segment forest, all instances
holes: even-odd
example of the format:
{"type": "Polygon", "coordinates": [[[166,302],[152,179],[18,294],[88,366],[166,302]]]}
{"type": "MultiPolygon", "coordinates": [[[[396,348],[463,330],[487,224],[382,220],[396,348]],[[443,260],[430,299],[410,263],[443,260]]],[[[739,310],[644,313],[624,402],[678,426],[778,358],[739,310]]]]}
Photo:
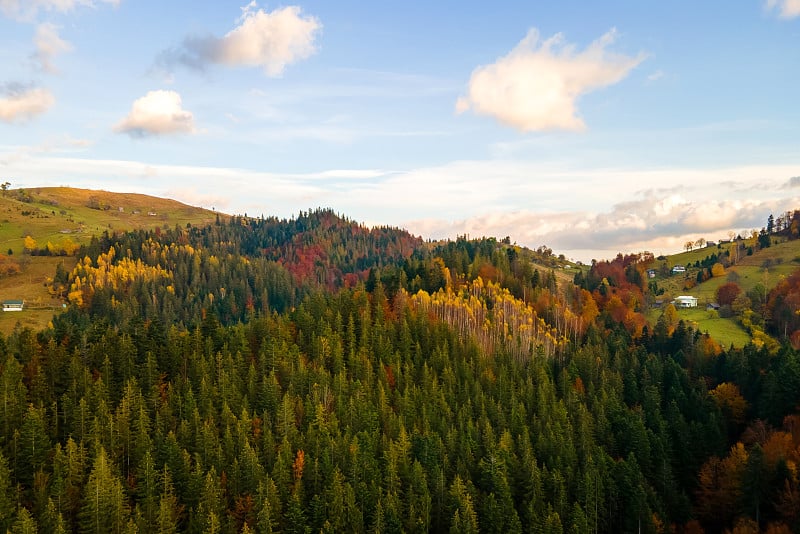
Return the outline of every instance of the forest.
{"type": "Polygon", "coordinates": [[[652,327],[645,319],[648,254],[621,256],[565,281],[541,266],[551,250],[532,251],[492,237],[429,243],[395,227],[367,228],[327,210],[317,208],[289,219],[218,216],[214,225],[104,233],[76,252],[80,260],[73,270],[58,266],[49,288],[70,303],[42,332],[20,327],[0,342],[0,532],[197,533],[438,532],[466,533],[727,532],[800,533],[800,322],[797,315],[800,275],[789,277],[763,299],[764,325],[776,342],[727,348],[666,312],[652,327]]]}

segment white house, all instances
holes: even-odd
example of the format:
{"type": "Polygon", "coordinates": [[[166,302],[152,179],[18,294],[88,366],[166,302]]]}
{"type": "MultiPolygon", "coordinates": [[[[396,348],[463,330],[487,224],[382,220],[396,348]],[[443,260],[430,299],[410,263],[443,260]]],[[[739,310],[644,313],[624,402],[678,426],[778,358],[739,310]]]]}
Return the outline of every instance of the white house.
{"type": "Polygon", "coordinates": [[[2,308],[4,312],[11,311],[23,311],[24,301],[22,300],[4,300],[2,303],[2,308]]]}
{"type": "Polygon", "coordinates": [[[671,270],[672,274],[683,273],[687,272],[685,266],[681,265],[675,265],[671,270]]]}
{"type": "Polygon", "coordinates": [[[673,301],[676,307],[683,308],[693,308],[697,307],[698,303],[698,298],[693,296],[678,296],[673,301]]]}

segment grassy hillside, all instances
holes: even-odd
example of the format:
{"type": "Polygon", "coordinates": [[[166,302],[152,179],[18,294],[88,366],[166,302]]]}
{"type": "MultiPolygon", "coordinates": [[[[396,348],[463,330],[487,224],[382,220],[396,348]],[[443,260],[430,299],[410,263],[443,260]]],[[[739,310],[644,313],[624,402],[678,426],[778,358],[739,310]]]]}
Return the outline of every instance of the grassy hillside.
{"type": "Polygon", "coordinates": [[[45,326],[62,304],[60,300],[52,298],[45,286],[47,278],[52,277],[58,263],[63,261],[65,269],[72,269],[77,259],[70,257],[31,256],[23,252],[25,236],[29,236],[34,239],[38,248],[45,248],[49,242],[59,248],[68,243],[85,244],[95,235],[110,231],[192,224],[201,225],[215,221],[216,212],[186,205],[173,200],[128,193],[117,193],[62,187],[7,190],[0,197],[0,253],[21,267],[20,274],[0,275],[0,299],[25,299],[27,309],[20,313],[0,313],[0,332],[8,334],[18,322],[36,329],[45,326]]]}
{"type": "Polygon", "coordinates": [[[16,254],[23,251],[23,240],[26,235],[32,236],[41,247],[48,241],[56,244],[67,239],[80,243],[86,243],[92,236],[107,230],[126,230],[136,228],[153,228],[165,225],[205,224],[214,220],[216,214],[212,211],[186,205],[173,200],[128,193],[117,193],[62,187],[7,191],[0,198],[0,251],[6,253],[9,248],[16,254]]]}
{"type": "MultiPolygon", "coordinates": [[[[745,293],[760,285],[768,292],[782,279],[800,268],[800,240],[788,241],[781,238],[775,238],[771,247],[756,251],[750,256],[742,254],[736,264],[728,267],[723,275],[711,278],[689,289],[685,289],[687,282],[696,280],[699,269],[690,265],[698,261],[702,261],[713,253],[719,255],[733,247],[729,242],[718,247],[708,247],[670,256],[661,261],[656,261],[656,268],[665,263],[670,270],[673,265],[684,265],[688,267],[685,274],[664,276],[660,272],[654,280],[660,288],[664,288],[667,296],[689,295],[698,297],[700,308],[693,310],[677,310],[680,317],[695,324],[701,331],[707,332],[725,346],[731,345],[741,346],[747,343],[749,336],[738,323],[736,318],[721,318],[710,316],[705,310],[706,304],[715,302],[717,289],[730,280],[735,280],[745,293]]],[[[661,311],[651,311],[648,318],[652,320],[656,320],[661,311]]],[[[752,245],[752,240],[746,240],[746,246],[752,245]]]]}

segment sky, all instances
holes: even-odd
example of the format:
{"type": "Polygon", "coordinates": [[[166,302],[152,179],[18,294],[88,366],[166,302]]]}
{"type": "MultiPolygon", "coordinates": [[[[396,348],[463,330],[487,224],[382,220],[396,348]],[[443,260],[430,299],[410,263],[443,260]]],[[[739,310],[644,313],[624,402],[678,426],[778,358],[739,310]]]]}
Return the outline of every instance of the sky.
{"type": "Polygon", "coordinates": [[[227,213],[290,217],[301,211],[324,206],[363,224],[400,226],[426,239],[493,236],[534,248],[544,245],[581,262],[647,250],[657,254],[681,251],[686,240],[715,240],[765,226],[767,215],[800,208],[800,0],[683,1],[439,2],[302,1],[298,4],[213,0],[0,0],[0,179],[18,187],[68,186],[164,196],[227,213]]]}

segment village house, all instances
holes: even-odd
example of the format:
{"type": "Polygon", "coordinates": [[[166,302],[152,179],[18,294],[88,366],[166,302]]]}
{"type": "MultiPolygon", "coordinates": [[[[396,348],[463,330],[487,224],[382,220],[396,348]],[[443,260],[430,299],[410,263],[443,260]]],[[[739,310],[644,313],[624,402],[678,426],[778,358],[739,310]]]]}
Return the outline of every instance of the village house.
{"type": "Polygon", "coordinates": [[[677,296],[673,301],[674,305],[679,308],[693,308],[697,307],[698,303],[698,298],[693,296],[677,296]]]}
{"type": "Polygon", "coordinates": [[[24,306],[24,300],[19,300],[12,299],[8,300],[4,300],[2,303],[2,308],[4,312],[11,311],[22,311],[24,306]]]}
{"type": "Polygon", "coordinates": [[[687,271],[686,270],[685,266],[681,265],[674,265],[671,270],[672,274],[684,273],[687,271]]]}

